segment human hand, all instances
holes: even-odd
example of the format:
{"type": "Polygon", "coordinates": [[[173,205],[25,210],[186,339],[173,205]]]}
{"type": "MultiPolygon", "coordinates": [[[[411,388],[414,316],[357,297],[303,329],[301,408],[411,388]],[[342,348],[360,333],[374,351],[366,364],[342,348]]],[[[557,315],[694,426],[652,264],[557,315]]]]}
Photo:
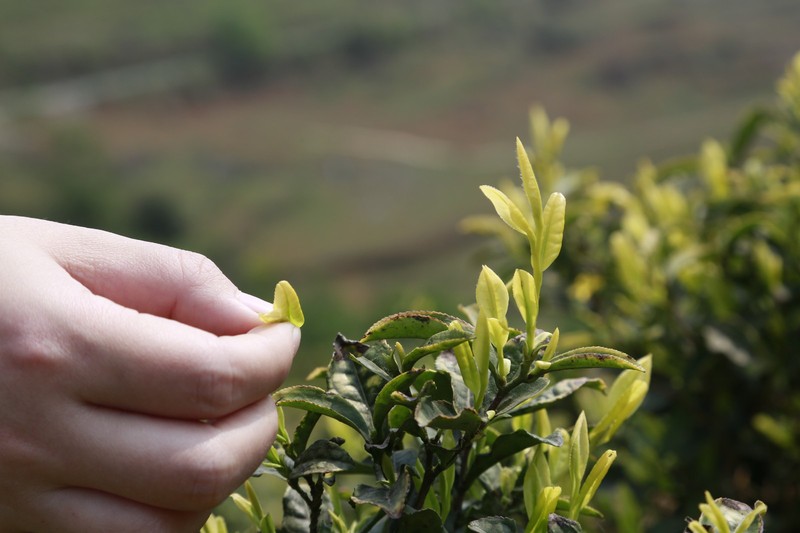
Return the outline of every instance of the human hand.
{"type": "Polygon", "coordinates": [[[198,531],[211,510],[251,474],[263,458],[277,431],[276,409],[269,395],[284,381],[299,343],[299,330],[288,324],[262,325],[257,312],[269,312],[269,304],[240,292],[210,261],[199,255],[103,232],[26,218],[0,216],[0,531],[66,532],[123,531],[198,531]]]}

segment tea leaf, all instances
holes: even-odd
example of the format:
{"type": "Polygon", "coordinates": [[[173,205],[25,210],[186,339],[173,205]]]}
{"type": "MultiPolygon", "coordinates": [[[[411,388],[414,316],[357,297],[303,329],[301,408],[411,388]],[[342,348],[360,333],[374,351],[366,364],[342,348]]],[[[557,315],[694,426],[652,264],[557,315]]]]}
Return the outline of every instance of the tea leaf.
{"type": "Polygon", "coordinates": [[[290,487],[287,487],[282,500],[283,512],[283,519],[281,529],[282,533],[307,533],[311,531],[310,524],[310,510],[308,506],[297,491],[290,487]]]}
{"type": "Polygon", "coordinates": [[[381,389],[376,398],[373,409],[373,419],[376,430],[380,433],[384,422],[390,410],[395,404],[392,398],[392,392],[407,390],[421,372],[421,370],[413,370],[408,372],[401,374],[390,381],[381,389]]]}
{"type": "Polygon", "coordinates": [[[372,418],[370,405],[359,377],[357,369],[354,362],[344,356],[339,344],[335,342],[335,351],[330,363],[328,375],[328,387],[330,391],[338,394],[360,412],[362,419],[366,421],[369,426],[372,427],[372,418]]]}
{"type": "Polygon", "coordinates": [[[294,436],[291,442],[287,447],[287,454],[294,458],[298,457],[306,448],[308,440],[321,415],[320,413],[307,411],[297,426],[295,430],[294,436]]]}
{"type": "Polygon", "coordinates": [[[530,515],[528,524],[525,531],[527,533],[550,533],[550,524],[552,517],[557,515],[552,514],[555,510],[562,490],[560,486],[549,486],[542,489],[536,499],[536,504],[533,511],[530,515]]]}
{"type": "Polygon", "coordinates": [[[516,143],[517,158],[524,190],[530,206],[533,218],[535,234],[541,235],[542,221],[543,217],[542,208],[542,203],[540,190],[531,164],[524,146],[518,137],[516,143]]]}
{"type": "Polygon", "coordinates": [[[471,435],[479,428],[483,421],[478,413],[474,409],[466,408],[457,413],[452,403],[440,400],[435,400],[427,396],[421,398],[416,407],[414,414],[415,419],[421,427],[431,427],[437,429],[442,429],[459,430],[471,435]]]}
{"type": "Polygon", "coordinates": [[[248,499],[252,506],[253,515],[256,519],[256,525],[264,516],[263,510],[262,508],[257,495],[252,485],[248,479],[244,484],[245,489],[248,499]]]}
{"type": "Polygon", "coordinates": [[[526,236],[530,239],[534,239],[534,231],[529,222],[523,213],[511,200],[507,195],[498,189],[484,184],[480,189],[493,205],[499,217],[510,227],[516,231],[526,236]]]}
{"type": "Polygon", "coordinates": [[[608,411],[593,428],[589,436],[593,446],[598,446],[609,441],[625,420],[626,420],[638,409],[647,393],[647,384],[640,381],[634,381],[623,396],[622,394],[608,411]]]}
{"type": "Polygon", "coordinates": [[[585,482],[581,487],[575,506],[579,512],[588,506],[595,494],[605,476],[616,458],[617,454],[615,450],[607,450],[597,461],[587,477],[585,482]]]}
{"type": "Polygon", "coordinates": [[[288,281],[282,280],[275,286],[272,311],[260,314],[260,317],[263,322],[268,324],[282,322],[288,322],[299,328],[304,324],[304,315],[297,295],[293,288],[288,281]]]}
{"type": "Polygon", "coordinates": [[[544,390],[549,385],[550,381],[547,377],[541,377],[532,382],[524,382],[511,389],[503,399],[497,406],[495,421],[503,415],[507,413],[522,403],[532,399],[544,390]]]}
{"type": "Polygon", "coordinates": [[[570,510],[570,517],[573,518],[577,517],[578,511],[578,496],[584,474],[588,463],[589,451],[589,438],[585,414],[582,410],[575,424],[570,440],[569,463],[569,471],[571,483],[570,510]]]}
{"type": "Polygon", "coordinates": [[[537,444],[545,444],[558,447],[564,443],[560,433],[556,432],[546,437],[539,436],[521,429],[513,432],[499,435],[492,444],[489,452],[478,455],[465,478],[465,485],[467,486],[476,480],[479,475],[492,466],[508,457],[537,444]]]}
{"type": "Polygon", "coordinates": [[[432,336],[422,345],[408,352],[402,362],[403,371],[409,371],[419,359],[427,355],[435,354],[443,351],[452,349],[472,339],[473,335],[466,332],[453,329],[450,329],[440,332],[432,336]]]}
{"type": "Polygon", "coordinates": [[[393,354],[393,348],[388,345],[385,341],[381,341],[370,346],[363,354],[357,356],[351,353],[351,358],[356,362],[388,382],[399,373],[393,354]]]}
{"type": "Polygon", "coordinates": [[[613,349],[597,346],[592,346],[574,349],[554,356],[550,361],[549,372],[568,369],[595,368],[603,368],[634,369],[643,372],[645,370],[636,360],[624,353],[613,349]]]}
{"type": "Polygon", "coordinates": [[[542,240],[540,246],[541,269],[544,270],[548,268],[559,255],[562,245],[565,221],[566,198],[560,193],[553,193],[545,206],[543,216],[543,221],[542,240]]]}
{"type": "Polygon", "coordinates": [[[471,330],[471,326],[457,318],[444,313],[428,311],[411,311],[396,314],[386,317],[372,325],[367,331],[360,342],[368,342],[389,339],[427,339],[439,332],[447,330],[450,323],[455,320],[463,323],[465,331],[471,330]]]}
{"type": "Polygon", "coordinates": [[[290,479],[294,479],[313,474],[321,474],[335,472],[344,472],[353,470],[356,466],[355,462],[352,458],[334,439],[328,440],[323,439],[315,442],[310,446],[298,457],[290,474],[290,479]]]}
{"type": "MultiPolygon", "coordinates": [[[[458,366],[462,378],[467,388],[471,391],[473,396],[477,396],[480,389],[480,380],[476,363],[475,358],[469,343],[463,343],[453,347],[452,350],[458,366]]],[[[457,321],[450,324],[450,330],[462,331],[462,326],[457,321]]],[[[437,362],[441,359],[440,357],[437,362]]]]}
{"type": "Polygon", "coordinates": [[[575,521],[553,513],[548,516],[548,526],[547,533],[581,533],[583,530],[579,523],[575,521]]]}
{"type": "Polygon", "coordinates": [[[534,412],[551,405],[562,399],[571,395],[580,388],[585,386],[596,389],[601,391],[605,389],[605,384],[603,380],[599,378],[588,378],[582,377],[563,380],[559,381],[552,387],[523,405],[509,412],[508,415],[514,417],[534,412]]]}
{"type": "Polygon", "coordinates": [[[201,527],[200,533],[228,533],[227,525],[223,517],[212,514],[208,518],[206,522],[202,528],[201,527]]]}
{"type": "Polygon", "coordinates": [[[526,332],[528,340],[529,349],[532,349],[533,341],[535,334],[535,329],[539,307],[538,297],[539,297],[534,278],[530,273],[524,270],[517,269],[512,279],[512,294],[517,307],[526,325],[526,332]]]}
{"type": "Polygon", "coordinates": [[[366,485],[359,485],[355,488],[351,500],[356,504],[369,504],[377,506],[385,512],[389,517],[397,519],[402,516],[405,506],[408,493],[411,486],[411,477],[407,468],[403,468],[397,480],[388,487],[373,487],[366,485]]]}
{"type": "Polygon", "coordinates": [[[476,301],[480,310],[486,313],[488,317],[498,319],[505,320],[507,312],[509,300],[508,290],[505,284],[502,280],[492,269],[485,265],[483,265],[476,288],[476,301]]]}
{"type": "Polygon", "coordinates": [[[475,339],[473,343],[473,352],[475,357],[480,386],[479,391],[475,398],[475,407],[481,407],[489,382],[489,368],[491,347],[490,346],[490,334],[487,316],[480,311],[475,329],[475,339]]]}
{"type": "Polygon", "coordinates": [[[533,513],[535,506],[536,499],[543,488],[552,485],[549,466],[544,454],[544,447],[536,447],[534,454],[529,459],[523,482],[523,495],[526,512],[529,516],[533,513]]]}
{"type": "Polygon", "coordinates": [[[472,521],[467,525],[467,531],[478,533],[516,533],[518,530],[515,521],[511,518],[499,516],[491,516],[472,521]]]}
{"type": "MultiPolygon", "coordinates": [[[[446,374],[449,378],[453,394],[452,398],[454,407],[458,410],[473,406],[473,394],[464,382],[460,372],[456,358],[451,352],[445,352],[436,358],[435,365],[436,370],[441,374],[446,374]]],[[[454,351],[469,344],[467,342],[455,348],[454,351]]]]}
{"type": "Polygon", "coordinates": [[[426,508],[418,511],[409,512],[403,515],[397,523],[398,527],[397,531],[413,531],[417,533],[445,533],[446,531],[442,523],[442,518],[438,513],[431,509],[426,508]]]}
{"type": "Polygon", "coordinates": [[[273,397],[278,405],[297,408],[331,417],[354,428],[363,436],[365,440],[369,440],[371,429],[371,421],[365,420],[362,412],[341,396],[332,392],[327,392],[318,387],[307,385],[297,385],[279,390],[274,393],[273,397]]]}

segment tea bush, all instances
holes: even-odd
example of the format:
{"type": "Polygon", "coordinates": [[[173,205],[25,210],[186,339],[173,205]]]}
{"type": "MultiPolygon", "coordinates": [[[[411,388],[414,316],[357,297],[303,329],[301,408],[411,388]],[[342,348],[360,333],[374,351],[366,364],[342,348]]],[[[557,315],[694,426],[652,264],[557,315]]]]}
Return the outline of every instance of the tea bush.
{"type": "MultiPolygon", "coordinates": [[[[517,153],[522,179],[521,194],[510,197],[494,187],[481,187],[504,224],[524,236],[530,251],[526,267],[517,269],[507,282],[486,265],[481,268],[473,305],[462,308],[464,319],[434,311],[406,311],[379,320],[357,341],[337,335],[330,363],[309,378],[325,380],[325,387],[307,384],[285,388],[274,394],[282,416],[276,441],[256,475],[269,474],[284,480],[283,519],[279,529],[248,482],[245,495],[233,494],[234,502],[261,532],[299,532],[488,531],[537,533],[582,530],[581,522],[603,516],[590,503],[618,454],[605,445],[642,402],[649,386],[650,357],[636,360],[617,350],[597,346],[563,349],[559,346],[559,329],[549,332],[538,328],[544,271],[552,265],[562,247],[566,202],[562,194],[553,192],[544,204],[526,150],[518,140],[517,153]],[[554,427],[550,414],[554,406],[580,389],[607,392],[602,410],[590,419],[582,412],[571,422],[564,411],[557,417],[566,427],[554,427]],[[340,422],[345,429],[339,435],[313,439],[314,429],[323,417],[340,422]],[[576,376],[573,371],[588,368],[622,369],[609,388],[600,377],[576,376]],[[305,412],[292,435],[286,430],[282,412],[289,407],[305,412]],[[353,491],[336,482],[348,476],[359,476],[353,491]],[[345,447],[342,435],[359,442],[345,447]],[[347,451],[363,449],[363,458],[347,451]],[[515,317],[522,327],[514,328],[515,317]]],[[[301,325],[303,317],[294,291],[284,281],[275,289],[275,311],[263,317],[268,322],[288,320],[301,325]]],[[[226,531],[225,521],[213,516],[205,526],[206,533],[226,531]]]]}
{"type": "MultiPolygon", "coordinates": [[[[778,101],[772,108],[751,111],[726,145],[714,140],[704,141],[697,155],[657,165],[643,160],[630,186],[599,180],[591,170],[567,171],[558,159],[569,128],[563,118],[551,122],[541,109],[532,111],[533,166],[544,187],[564,191],[570,203],[562,256],[552,267],[560,277],[559,294],[566,294],[570,316],[580,317],[582,338],[601,343],[611,342],[628,353],[653,353],[653,385],[644,411],[622,437],[632,451],[621,462],[627,479],[638,488],[645,515],[665,530],[676,530],[667,517],[690,513],[689,506],[706,487],[746,502],[759,497],[769,502],[774,525],[779,528],[800,523],[797,475],[800,468],[800,290],[800,53],[778,84],[778,101]]],[[[524,241],[485,217],[474,217],[464,222],[466,228],[499,236],[511,265],[519,262],[526,248],[524,241]]],[[[507,186],[506,194],[519,194],[519,189],[507,186]]]]}

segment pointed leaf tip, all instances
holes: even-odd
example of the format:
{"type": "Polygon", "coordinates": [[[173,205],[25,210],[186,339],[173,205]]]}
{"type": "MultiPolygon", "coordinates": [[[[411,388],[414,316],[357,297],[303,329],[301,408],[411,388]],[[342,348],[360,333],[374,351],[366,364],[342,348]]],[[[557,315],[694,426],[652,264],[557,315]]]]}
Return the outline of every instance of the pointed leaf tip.
{"type": "Polygon", "coordinates": [[[298,296],[292,286],[288,281],[282,280],[276,285],[273,300],[273,310],[267,313],[263,313],[259,315],[262,321],[267,324],[284,322],[288,322],[299,328],[303,325],[305,320],[298,296]]]}

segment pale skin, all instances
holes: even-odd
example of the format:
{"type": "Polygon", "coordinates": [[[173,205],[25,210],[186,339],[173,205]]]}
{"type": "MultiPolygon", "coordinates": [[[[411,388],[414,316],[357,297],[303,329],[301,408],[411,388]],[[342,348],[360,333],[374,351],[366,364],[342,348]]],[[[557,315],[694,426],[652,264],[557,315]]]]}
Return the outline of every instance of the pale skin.
{"type": "Polygon", "coordinates": [[[163,532],[198,531],[213,508],[241,484],[259,465],[278,430],[275,406],[270,396],[286,377],[300,340],[299,330],[288,324],[262,325],[257,313],[269,311],[270,304],[240,292],[208,259],[192,253],[103,232],[20,217],[0,216],[0,532],[163,532]]]}

